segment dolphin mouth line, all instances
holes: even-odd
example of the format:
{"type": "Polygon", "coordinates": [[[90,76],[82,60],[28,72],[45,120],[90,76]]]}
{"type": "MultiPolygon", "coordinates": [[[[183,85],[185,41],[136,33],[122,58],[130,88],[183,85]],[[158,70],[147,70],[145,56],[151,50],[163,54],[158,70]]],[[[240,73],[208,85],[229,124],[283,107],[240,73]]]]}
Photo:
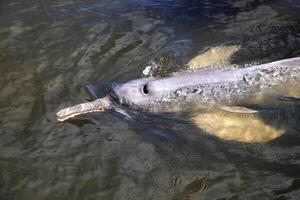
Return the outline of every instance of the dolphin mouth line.
{"type": "Polygon", "coordinates": [[[88,113],[95,112],[103,112],[107,109],[110,109],[112,105],[112,103],[110,99],[106,96],[106,97],[98,99],[95,100],[91,102],[83,103],[70,107],[66,108],[61,110],[56,113],[57,119],[60,122],[62,122],[75,117],[76,116],[88,113]]]}

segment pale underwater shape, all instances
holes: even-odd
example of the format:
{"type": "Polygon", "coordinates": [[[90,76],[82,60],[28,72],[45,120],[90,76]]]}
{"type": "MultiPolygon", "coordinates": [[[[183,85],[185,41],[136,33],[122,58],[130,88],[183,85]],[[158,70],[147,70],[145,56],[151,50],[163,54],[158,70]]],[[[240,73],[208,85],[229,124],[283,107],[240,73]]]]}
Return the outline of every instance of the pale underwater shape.
{"type": "Polygon", "coordinates": [[[263,143],[268,142],[279,137],[285,133],[285,130],[281,128],[275,128],[272,126],[267,124],[257,115],[249,114],[245,116],[238,115],[230,113],[218,112],[211,113],[205,113],[196,115],[191,118],[191,120],[196,126],[205,131],[209,134],[221,139],[226,140],[231,140],[240,142],[253,143],[263,143]]]}
{"type": "MultiPolygon", "coordinates": [[[[225,140],[242,142],[249,143],[265,143],[275,139],[283,135],[285,132],[284,128],[278,127],[276,128],[271,125],[266,124],[258,115],[254,114],[247,114],[242,116],[231,113],[227,113],[220,111],[219,112],[215,111],[216,112],[204,113],[196,114],[190,119],[195,125],[209,134],[221,139],[225,140]]],[[[239,50],[238,46],[227,47],[225,46],[218,46],[210,49],[204,53],[197,56],[188,63],[189,68],[200,68],[203,66],[208,66],[212,65],[218,66],[225,63],[229,66],[231,65],[230,60],[234,53],[235,53],[239,50]],[[212,62],[211,59],[206,62],[207,57],[208,58],[214,58],[212,62]]],[[[287,96],[299,96],[299,90],[297,93],[296,87],[287,89],[285,86],[278,88],[282,93],[286,93],[287,96]]]]}
{"type": "Polygon", "coordinates": [[[197,69],[205,67],[217,66],[228,67],[232,67],[231,60],[233,55],[241,49],[241,46],[235,45],[237,46],[225,46],[221,45],[219,46],[213,47],[206,50],[206,51],[201,53],[193,58],[187,63],[187,67],[190,69],[197,69]]]}
{"type": "MultiPolygon", "coordinates": [[[[226,113],[221,111],[216,112],[194,114],[190,119],[196,126],[205,131],[209,134],[221,139],[225,140],[242,142],[251,143],[263,143],[268,142],[282,136],[286,131],[282,128],[275,128],[272,126],[267,124],[257,115],[253,114],[243,115],[243,116],[230,113],[226,113]]],[[[192,69],[198,69],[203,67],[216,66],[232,66],[231,60],[233,55],[240,50],[240,46],[222,46],[213,47],[202,53],[190,60],[187,66],[192,69]]],[[[289,96],[295,96],[299,95],[295,88],[290,88],[287,91],[285,87],[280,89],[286,90],[284,92],[289,96]]]]}

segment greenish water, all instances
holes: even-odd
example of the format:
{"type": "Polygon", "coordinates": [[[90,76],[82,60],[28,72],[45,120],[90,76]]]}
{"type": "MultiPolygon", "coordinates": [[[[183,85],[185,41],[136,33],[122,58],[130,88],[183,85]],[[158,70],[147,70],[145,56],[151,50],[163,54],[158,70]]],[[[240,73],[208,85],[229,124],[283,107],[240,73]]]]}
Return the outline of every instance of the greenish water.
{"type": "Polygon", "coordinates": [[[143,76],[144,68],[154,62],[159,63],[165,67],[159,74],[177,71],[192,58],[211,47],[237,45],[242,48],[233,55],[231,62],[243,66],[247,64],[270,62],[281,59],[300,56],[300,3],[295,0],[262,1],[251,0],[239,1],[227,0],[222,2],[214,0],[195,1],[189,0],[162,1],[158,0],[110,0],[31,1],[3,0],[0,4],[0,199],[176,199],[300,199],[300,118],[299,109],[281,112],[264,118],[265,123],[284,128],[285,133],[276,139],[263,143],[248,143],[224,140],[209,134],[190,121],[180,116],[145,116],[140,113],[132,113],[133,121],[116,112],[96,113],[87,115],[67,123],[58,123],[55,114],[59,109],[85,101],[89,99],[84,87],[88,83],[99,85],[99,93],[104,96],[111,82],[123,82],[143,76]]]}

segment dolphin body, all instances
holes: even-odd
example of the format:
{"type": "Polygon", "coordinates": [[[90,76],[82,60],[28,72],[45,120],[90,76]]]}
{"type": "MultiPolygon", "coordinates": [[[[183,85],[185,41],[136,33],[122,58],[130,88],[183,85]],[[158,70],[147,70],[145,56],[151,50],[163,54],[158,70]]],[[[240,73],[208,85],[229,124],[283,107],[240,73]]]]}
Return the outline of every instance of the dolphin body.
{"type": "Polygon", "coordinates": [[[195,106],[205,108],[212,106],[231,112],[244,113],[254,113],[264,109],[283,108],[289,106],[294,106],[300,103],[300,68],[300,57],[297,57],[245,68],[225,69],[216,68],[197,70],[197,71],[181,73],[172,76],[161,78],[147,78],[134,80],[123,84],[113,84],[109,95],[91,102],[81,104],[61,110],[57,114],[57,120],[63,121],[78,115],[90,112],[97,112],[114,107],[114,101],[131,107],[152,112],[166,112],[171,111],[174,107],[178,108],[193,107],[195,106]]]}

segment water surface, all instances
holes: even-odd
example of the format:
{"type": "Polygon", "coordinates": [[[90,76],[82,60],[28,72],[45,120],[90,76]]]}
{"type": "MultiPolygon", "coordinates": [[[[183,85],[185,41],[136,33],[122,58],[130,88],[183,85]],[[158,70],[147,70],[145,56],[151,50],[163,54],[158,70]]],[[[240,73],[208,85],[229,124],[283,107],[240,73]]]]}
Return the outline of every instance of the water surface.
{"type": "Polygon", "coordinates": [[[240,46],[240,50],[232,56],[231,62],[241,67],[249,64],[270,62],[281,59],[300,56],[300,3],[295,0],[261,1],[251,0],[239,1],[227,0],[222,2],[215,0],[176,0],[172,1],[154,0],[95,0],[81,1],[77,0],[9,1],[4,0],[0,4],[0,199],[186,199],[299,199],[300,193],[300,118],[299,109],[282,111],[270,116],[261,116],[261,121],[275,128],[284,129],[284,134],[270,141],[259,143],[254,143],[226,140],[207,133],[191,121],[178,114],[162,116],[153,116],[129,111],[131,118],[115,112],[89,114],[67,123],[57,123],[55,113],[61,108],[90,100],[83,86],[90,83],[99,85],[99,93],[104,96],[111,82],[123,82],[143,76],[144,67],[158,62],[163,68],[159,75],[180,70],[191,59],[210,48],[221,46],[240,46]]]}

